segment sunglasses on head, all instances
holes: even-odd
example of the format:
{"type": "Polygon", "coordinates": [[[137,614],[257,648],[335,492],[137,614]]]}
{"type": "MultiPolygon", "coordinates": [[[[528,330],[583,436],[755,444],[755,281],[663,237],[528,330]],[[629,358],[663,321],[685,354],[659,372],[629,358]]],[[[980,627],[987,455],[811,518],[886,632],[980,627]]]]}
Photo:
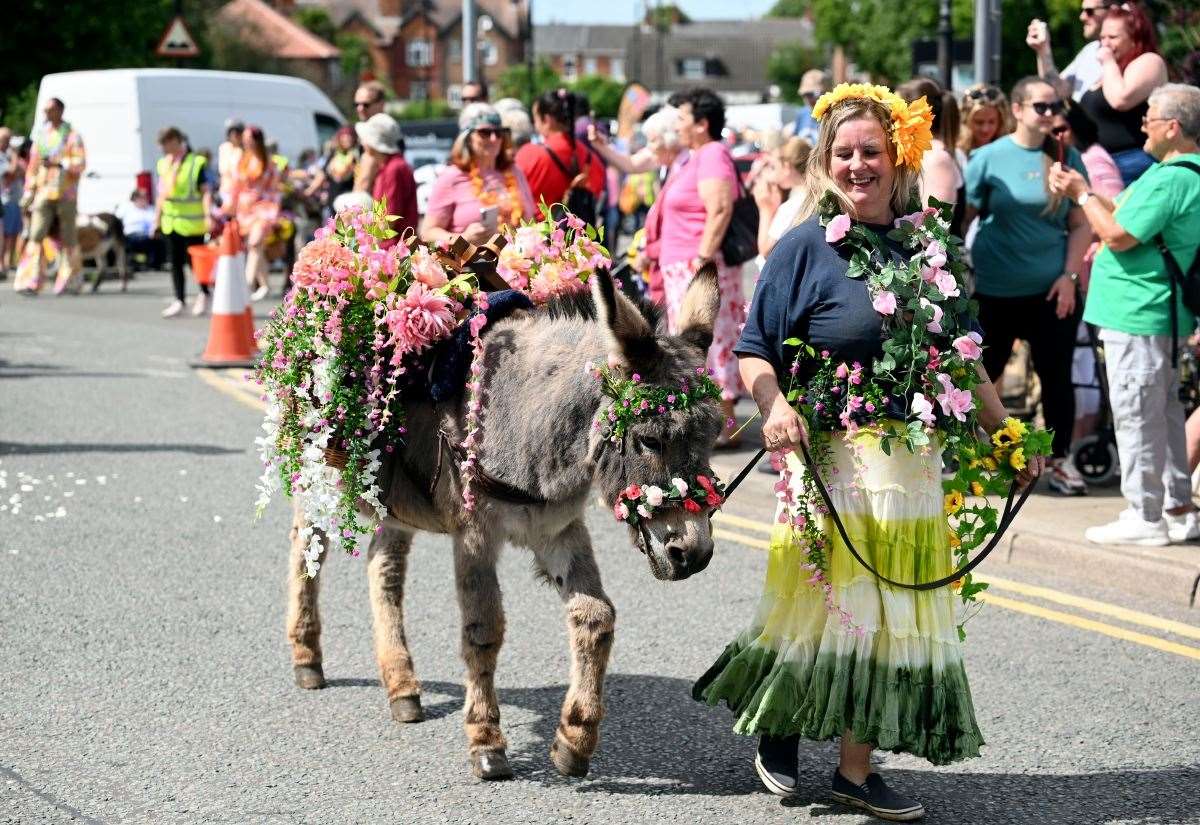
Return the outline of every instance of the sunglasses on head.
{"type": "Polygon", "coordinates": [[[1101,6],[1085,7],[1081,7],[1080,11],[1083,16],[1090,18],[1101,12],[1105,11],[1107,7],[1102,5],[1101,6]]]}
{"type": "Polygon", "coordinates": [[[503,133],[501,129],[490,127],[484,127],[473,130],[478,135],[483,139],[500,138],[503,133]]]}
{"type": "Polygon", "coordinates": [[[1034,111],[1040,116],[1055,115],[1062,114],[1065,110],[1065,104],[1060,100],[1046,102],[1034,102],[1029,104],[1034,111]]]}
{"type": "Polygon", "coordinates": [[[463,96],[461,99],[463,104],[468,104],[480,102],[484,99],[480,96],[463,96]]]}
{"type": "Polygon", "coordinates": [[[966,94],[966,98],[975,101],[983,100],[992,101],[996,101],[1000,99],[1002,92],[998,89],[991,86],[969,90],[966,94]]]}

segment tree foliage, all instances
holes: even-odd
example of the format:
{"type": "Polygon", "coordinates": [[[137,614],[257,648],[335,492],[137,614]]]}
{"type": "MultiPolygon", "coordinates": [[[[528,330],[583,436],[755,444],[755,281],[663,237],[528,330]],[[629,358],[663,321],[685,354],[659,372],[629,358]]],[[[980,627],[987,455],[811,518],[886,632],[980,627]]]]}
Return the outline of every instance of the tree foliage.
{"type": "Polygon", "coordinates": [[[327,11],[320,7],[307,6],[297,9],[293,16],[294,22],[321,38],[332,43],[337,31],[327,11]]]}
{"type": "Polygon", "coordinates": [[[570,86],[571,90],[587,97],[592,110],[598,118],[616,118],[624,90],[625,84],[601,75],[587,75],[580,78],[570,86]]]}
{"type": "Polygon", "coordinates": [[[828,63],[822,50],[799,43],[782,44],[769,57],[767,67],[768,78],[771,83],[779,85],[782,98],[793,103],[800,102],[798,87],[803,74],[813,68],[823,68],[828,63]]]}
{"type": "Polygon", "coordinates": [[[534,99],[546,91],[552,90],[562,85],[560,77],[546,58],[541,58],[534,66],[532,82],[528,68],[526,64],[513,65],[502,72],[495,83],[493,98],[511,97],[521,100],[526,107],[531,107],[534,99]]]}
{"type": "Polygon", "coordinates": [[[811,0],[778,0],[765,15],[769,17],[802,17],[810,11],[812,4],[811,0]]]}

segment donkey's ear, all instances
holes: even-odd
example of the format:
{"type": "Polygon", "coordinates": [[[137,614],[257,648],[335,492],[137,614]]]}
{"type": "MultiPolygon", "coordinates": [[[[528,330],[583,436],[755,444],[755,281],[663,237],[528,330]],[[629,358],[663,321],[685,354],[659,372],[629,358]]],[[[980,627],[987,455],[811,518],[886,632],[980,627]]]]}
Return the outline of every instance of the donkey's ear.
{"type": "Polygon", "coordinates": [[[710,261],[701,266],[689,285],[681,304],[678,321],[678,334],[682,339],[706,352],[711,345],[714,327],[720,305],[720,299],[716,265],[710,261]]]}
{"type": "Polygon", "coordinates": [[[653,331],[645,318],[635,305],[618,290],[612,277],[607,270],[599,270],[591,278],[592,292],[599,322],[606,335],[610,363],[629,370],[641,365],[650,363],[658,356],[658,348],[653,331]]]}

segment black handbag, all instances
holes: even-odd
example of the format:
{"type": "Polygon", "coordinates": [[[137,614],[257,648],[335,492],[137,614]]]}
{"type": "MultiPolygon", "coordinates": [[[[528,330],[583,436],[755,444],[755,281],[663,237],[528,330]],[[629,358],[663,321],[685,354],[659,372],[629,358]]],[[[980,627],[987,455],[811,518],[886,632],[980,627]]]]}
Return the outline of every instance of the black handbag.
{"type": "Polygon", "coordinates": [[[731,220],[721,244],[721,252],[726,266],[739,266],[758,255],[758,246],[759,210],[753,196],[746,191],[739,176],[736,171],[738,194],[733,204],[731,220]]]}

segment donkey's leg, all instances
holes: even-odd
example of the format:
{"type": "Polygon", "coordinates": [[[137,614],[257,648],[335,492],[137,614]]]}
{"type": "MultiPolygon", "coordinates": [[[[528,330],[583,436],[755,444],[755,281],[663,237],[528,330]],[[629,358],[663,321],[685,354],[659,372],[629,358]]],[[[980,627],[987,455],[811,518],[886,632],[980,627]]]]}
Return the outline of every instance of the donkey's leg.
{"type": "Polygon", "coordinates": [[[498,546],[470,527],[455,536],[455,573],[462,625],[462,654],[467,667],[464,710],[464,724],[469,746],[471,771],[478,777],[486,780],[511,778],[512,771],[505,753],[506,741],[500,729],[500,713],[494,686],[494,672],[505,629],[505,623],[496,571],[498,546]]]}
{"type": "Polygon", "coordinates": [[[325,687],[320,640],[321,627],[318,602],[319,579],[307,576],[304,552],[309,541],[301,536],[301,531],[306,525],[298,501],[293,508],[293,522],[290,533],[291,543],[288,571],[288,592],[287,635],[292,647],[294,676],[297,686],[306,689],[318,689],[325,687]]]}
{"type": "Polygon", "coordinates": [[[590,759],[598,744],[600,723],[604,714],[603,683],[613,640],[616,610],[604,592],[588,534],[581,520],[576,520],[537,553],[538,562],[563,599],[572,654],[571,680],[561,713],[560,721],[550,753],[553,764],[560,773],[569,776],[584,776],[588,773],[590,759]]]}
{"type": "Polygon", "coordinates": [[[368,570],[371,605],[373,616],[375,651],[383,683],[386,689],[393,719],[399,722],[419,722],[425,719],[420,701],[420,684],[415,676],[405,636],[403,618],[403,597],[408,555],[411,548],[412,534],[404,529],[385,527],[372,537],[368,553],[368,570]]]}

